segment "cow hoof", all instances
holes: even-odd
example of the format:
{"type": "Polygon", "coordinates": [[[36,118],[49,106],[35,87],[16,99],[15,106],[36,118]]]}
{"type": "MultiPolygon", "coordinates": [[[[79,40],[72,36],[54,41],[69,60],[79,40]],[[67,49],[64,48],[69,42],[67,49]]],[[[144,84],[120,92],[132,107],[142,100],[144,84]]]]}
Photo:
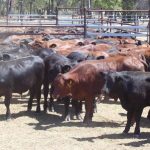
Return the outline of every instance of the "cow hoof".
{"type": "Polygon", "coordinates": [[[6,121],[10,121],[11,120],[11,116],[6,116],[6,121]]]}
{"type": "Polygon", "coordinates": [[[31,112],[31,108],[28,108],[27,111],[30,112],[31,112]]]}
{"type": "Polygon", "coordinates": [[[54,107],[49,107],[49,111],[51,112],[55,112],[54,107]]]}
{"type": "Polygon", "coordinates": [[[40,110],[36,110],[36,113],[40,113],[41,111],[40,110]]]}
{"type": "Polygon", "coordinates": [[[122,134],[127,135],[128,133],[128,131],[124,130],[122,133],[122,134]]]}
{"type": "Polygon", "coordinates": [[[89,126],[92,122],[92,120],[91,120],[87,119],[89,120],[85,119],[87,120],[84,119],[83,123],[89,126]]]}
{"type": "Polygon", "coordinates": [[[134,134],[134,138],[140,138],[140,134],[134,134]]]}
{"type": "Polygon", "coordinates": [[[46,115],[47,112],[47,109],[43,111],[46,115]]]}
{"type": "Polygon", "coordinates": [[[27,111],[31,111],[32,110],[32,106],[30,105],[28,105],[27,110],[27,111]]]}
{"type": "Polygon", "coordinates": [[[47,106],[44,105],[43,108],[45,113],[46,111],[47,113],[47,106]]]}
{"type": "Polygon", "coordinates": [[[40,107],[39,109],[38,107],[36,110],[36,113],[40,113],[41,111],[40,107]]]}
{"type": "Polygon", "coordinates": [[[72,119],[70,119],[70,115],[67,115],[64,120],[64,121],[68,122],[72,119]]]}

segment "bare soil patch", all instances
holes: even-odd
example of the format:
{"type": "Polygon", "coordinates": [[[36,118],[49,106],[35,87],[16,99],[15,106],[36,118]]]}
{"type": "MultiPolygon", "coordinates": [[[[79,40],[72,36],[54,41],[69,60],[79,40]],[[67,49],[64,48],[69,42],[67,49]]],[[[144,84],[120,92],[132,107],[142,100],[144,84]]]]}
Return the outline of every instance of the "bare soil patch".
{"type": "MultiPolygon", "coordinates": [[[[93,122],[90,126],[86,126],[81,122],[77,120],[71,120],[71,122],[63,122],[62,119],[61,114],[64,108],[62,104],[57,106],[57,113],[51,113],[49,112],[46,114],[42,112],[39,114],[35,114],[35,104],[31,113],[27,112],[27,103],[28,97],[24,97],[20,100],[20,96],[15,96],[11,103],[12,120],[8,121],[5,120],[5,107],[2,98],[0,104],[0,134],[1,132],[0,141],[0,150],[28,150],[26,149],[34,150],[46,150],[50,149],[55,150],[71,150],[69,149],[78,150],[96,150],[103,149],[120,150],[131,149],[148,150],[150,147],[150,121],[146,117],[149,108],[145,108],[142,116],[141,125],[141,137],[138,139],[134,138],[133,135],[134,127],[132,127],[130,133],[127,135],[123,135],[121,134],[124,128],[126,121],[126,111],[123,110],[119,102],[118,103],[112,101],[98,104],[98,112],[94,114],[93,122]]],[[[82,115],[84,116],[84,112],[82,115]]]]}

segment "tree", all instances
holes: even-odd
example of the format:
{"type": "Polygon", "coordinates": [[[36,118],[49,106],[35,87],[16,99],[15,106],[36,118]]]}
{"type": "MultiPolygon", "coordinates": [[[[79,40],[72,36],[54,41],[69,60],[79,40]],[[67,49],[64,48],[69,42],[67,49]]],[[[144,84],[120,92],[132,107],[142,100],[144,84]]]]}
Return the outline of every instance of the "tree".
{"type": "Polygon", "coordinates": [[[129,10],[134,9],[135,3],[136,5],[137,0],[122,0],[122,9],[125,10],[129,10]]]}
{"type": "Polygon", "coordinates": [[[108,9],[120,9],[121,8],[121,4],[122,0],[93,0],[93,7],[97,8],[108,9]]]}

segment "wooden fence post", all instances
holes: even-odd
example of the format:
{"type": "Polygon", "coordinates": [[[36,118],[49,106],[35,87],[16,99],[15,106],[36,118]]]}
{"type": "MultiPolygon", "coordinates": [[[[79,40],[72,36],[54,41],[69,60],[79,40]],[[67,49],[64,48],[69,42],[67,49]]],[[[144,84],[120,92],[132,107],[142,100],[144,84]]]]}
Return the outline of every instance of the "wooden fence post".
{"type": "Polygon", "coordinates": [[[58,25],[58,7],[56,7],[56,25],[58,25]]]}
{"type": "Polygon", "coordinates": [[[148,42],[150,46],[150,9],[149,7],[148,16],[149,21],[148,24],[148,42]]]}
{"type": "Polygon", "coordinates": [[[102,29],[103,23],[104,16],[103,15],[103,11],[101,11],[101,32],[103,32],[103,27],[102,29]]]}

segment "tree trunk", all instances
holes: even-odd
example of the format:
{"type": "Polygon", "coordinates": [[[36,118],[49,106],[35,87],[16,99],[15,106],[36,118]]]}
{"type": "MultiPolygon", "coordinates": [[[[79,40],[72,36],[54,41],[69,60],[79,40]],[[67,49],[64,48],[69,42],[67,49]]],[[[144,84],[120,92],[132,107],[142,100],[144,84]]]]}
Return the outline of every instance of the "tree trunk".
{"type": "Polygon", "coordinates": [[[54,10],[54,0],[51,0],[51,11],[53,14],[54,10]]]}

